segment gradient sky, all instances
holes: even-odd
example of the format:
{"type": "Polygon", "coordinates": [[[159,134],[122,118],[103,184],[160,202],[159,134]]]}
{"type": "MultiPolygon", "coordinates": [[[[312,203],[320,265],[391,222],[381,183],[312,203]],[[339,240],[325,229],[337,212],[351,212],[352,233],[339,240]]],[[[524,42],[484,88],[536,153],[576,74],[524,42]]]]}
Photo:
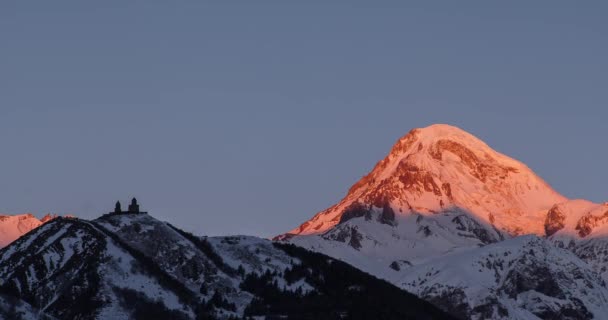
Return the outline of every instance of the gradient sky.
{"type": "Polygon", "coordinates": [[[0,1],[0,213],[72,213],[83,218],[93,218],[112,209],[117,198],[126,202],[134,194],[152,215],[199,234],[246,234],[270,236],[285,232],[341,199],[349,187],[385,156],[394,142],[411,129],[437,123],[454,124],[476,135],[496,149],[524,162],[566,196],[607,202],[608,70],[608,4],[604,1],[544,1],[396,2],[317,2],[253,1],[210,3],[179,1],[31,1],[0,1]]]}

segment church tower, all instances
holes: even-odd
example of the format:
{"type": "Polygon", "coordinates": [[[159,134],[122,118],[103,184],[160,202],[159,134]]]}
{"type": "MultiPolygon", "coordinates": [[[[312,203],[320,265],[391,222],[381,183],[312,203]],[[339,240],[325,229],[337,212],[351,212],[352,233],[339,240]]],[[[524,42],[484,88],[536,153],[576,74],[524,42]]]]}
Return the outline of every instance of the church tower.
{"type": "Polygon", "coordinates": [[[122,213],[121,205],[119,201],[117,201],[115,207],[115,209],[113,213],[118,214],[122,213]]]}
{"type": "Polygon", "coordinates": [[[136,198],[133,198],[130,205],[129,204],[128,211],[130,213],[140,213],[140,209],[138,204],[136,198]]]}

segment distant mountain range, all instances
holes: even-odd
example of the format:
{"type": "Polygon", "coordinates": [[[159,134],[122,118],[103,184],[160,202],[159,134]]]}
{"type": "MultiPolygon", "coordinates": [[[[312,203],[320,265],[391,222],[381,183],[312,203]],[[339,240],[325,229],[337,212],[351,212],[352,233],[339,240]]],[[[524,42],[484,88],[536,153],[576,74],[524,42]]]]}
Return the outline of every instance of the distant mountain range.
{"type": "Polygon", "coordinates": [[[12,319],[414,319],[608,319],[608,203],[598,204],[583,200],[571,200],[559,194],[524,164],[497,152],[476,137],[454,126],[435,125],[413,130],[397,141],[390,153],[348,191],[340,202],[272,241],[248,236],[208,237],[192,235],[144,213],[110,213],[92,221],[50,216],[40,221],[31,215],[0,216],[0,246],[10,244],[0,251],[0,318],[12,319]]]}

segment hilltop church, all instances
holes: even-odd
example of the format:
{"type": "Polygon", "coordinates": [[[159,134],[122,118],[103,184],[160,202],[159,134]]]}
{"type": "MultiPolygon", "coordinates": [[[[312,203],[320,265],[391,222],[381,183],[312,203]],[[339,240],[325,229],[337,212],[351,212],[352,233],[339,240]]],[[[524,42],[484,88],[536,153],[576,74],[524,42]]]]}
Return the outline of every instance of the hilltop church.
{"type": "Polygon", "coordinates": [[[128,211],[122,211],[120,201],[117,201],[113,212],[110,212],[110,214],[147,214],[147,212],[140,211],[140,207],[138,203],[136,198],[133,198],[128,208],[128,211]]]}

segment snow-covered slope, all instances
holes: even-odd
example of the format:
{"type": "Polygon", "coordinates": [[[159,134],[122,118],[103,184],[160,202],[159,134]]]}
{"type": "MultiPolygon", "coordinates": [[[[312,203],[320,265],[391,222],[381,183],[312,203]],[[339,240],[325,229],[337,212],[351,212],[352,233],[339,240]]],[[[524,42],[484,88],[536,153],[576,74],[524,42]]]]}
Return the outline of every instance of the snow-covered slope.
{"type": "Polygon", "coordinates": [[[289,238],[289,242],[308,249],[336,257],[376,276],[394,281],[395,271],[413,265],[422,263],[435,257],[451,253],[471,250],[487,244],[502,240],[505,236],[484,222],[477,221],[464,212],[456,210],[433,215],[413,214],[405,216],[395,216],[393,224],[381,223],[372,218],[355,218],[340,224],[320,235],[297,236],[289,238]]]}
{"type": "MultiPolygon", "coordinates": [[[[437,308],[390,284],[372,277],[342,262],[292,246],[272,243],[268,240],[244,236],[209,238],[194,236],[146,214],[114,214],[91,221],[76,219],[57,218],[33,230],[0,251],[0,291],[24,305],[33,306],[42,313],[61,319],[221,319],[246,316],[299,316],[303,318],[336,317],[369,313],[380,314],[386,319],[442,318],[447,316],[437,308]]],[[[0,299],[0,314],[5,310],[0,299]]]]}
{"type": "Polygon", "coordinates": [[[94,223],[73,219],[56,219],[36,229],[7,247],[0,252],[0,277],[3,289],[50,314],[62,319],[85,318],[92,314],[101,318],[126,319],[130,314],[128,309],[124,306],[125,300],[136,298],[150,304],[159,299],[168,313],[175,313],[177,317],[185,315],[193,315],[193,310],[183,303],[189,296],[155,270],[140,257],[135,257],[126,246],[109,236],[94,223]]]}
{"type": "Polygon", "coordinates": [[[608,289],[603,285],[600,277],[592,271],[591,267],[568,250],[557,248],[548,241],[532,235],[510,239],[467,252],[443,256],[423,264],[403,270],[401,278],[397,282],[407,289],[463,318],[480,319],[590,319],[594,317],[599,320],[608,314],[608,289]]]}
{"type": "Polygon", "coordinates": [[[43,222],[41,221],[31,214],[23,214],[19,215],[0,215],[0,248],[2,248],[9,244],[24,234],[41,225],[43,222]]]}

